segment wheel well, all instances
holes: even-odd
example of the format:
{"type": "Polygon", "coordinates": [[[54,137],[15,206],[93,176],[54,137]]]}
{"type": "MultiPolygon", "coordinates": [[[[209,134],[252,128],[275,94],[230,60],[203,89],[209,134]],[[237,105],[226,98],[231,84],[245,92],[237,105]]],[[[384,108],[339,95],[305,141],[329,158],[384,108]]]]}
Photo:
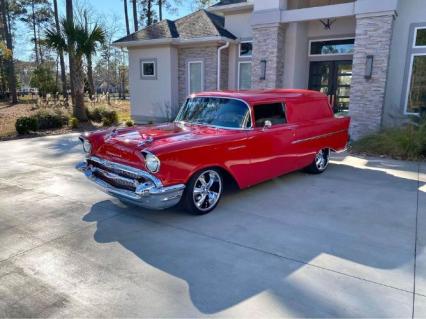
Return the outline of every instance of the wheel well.
{"type": "Polygon", "coordinates": [[[240,189],[239,185],[236,180],[229,171],[219,166],[211,166],[209,167],[205,167],[197,171],[198,172],[192,175],[193,176],[201,171],[207,170],[210,169],[215,169],[219,171],[223,179],[224,184],[224,188],[226,191],[231,190],[235,190],[240,189]]]}

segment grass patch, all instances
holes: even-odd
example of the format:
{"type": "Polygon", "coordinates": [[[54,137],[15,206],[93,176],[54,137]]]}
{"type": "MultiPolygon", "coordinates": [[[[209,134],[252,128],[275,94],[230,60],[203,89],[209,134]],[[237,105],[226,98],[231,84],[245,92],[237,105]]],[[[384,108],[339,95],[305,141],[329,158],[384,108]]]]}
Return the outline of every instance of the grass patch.
{"type": "Polygon", "coordinates": [[[388,156],[396,159],[411,160],[424,160],[426,157],[426,119],[422,119],[419,123],[414,123],[403,127],[386,129],[378,133],[367,136],[358,141],[354,142],[352,148],[355,153],[363,153],[369,155],[388,156]]]}

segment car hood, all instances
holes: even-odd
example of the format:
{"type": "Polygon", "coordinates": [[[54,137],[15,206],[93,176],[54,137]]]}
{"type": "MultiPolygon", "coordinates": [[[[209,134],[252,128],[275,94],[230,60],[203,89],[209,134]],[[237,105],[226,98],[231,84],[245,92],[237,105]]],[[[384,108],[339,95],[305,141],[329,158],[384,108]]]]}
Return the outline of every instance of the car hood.
{"type": "Polygon", "coordinates": [[[142,150],[146,150],[158,155],[164,152],[176,150],[183,147],[193,146],[203,144],[208,140],[217,138],[217,137],[229,134],[228,130],[199,125],[191,125],[180,123],[169,123],[165,124],[141,126],[130,128],[115,129],[106,131],[103,136],[103,143],[99,144],[95,151],[95,155],[114,161],[133,164],[137,161],[143,161],[142,150]]]}

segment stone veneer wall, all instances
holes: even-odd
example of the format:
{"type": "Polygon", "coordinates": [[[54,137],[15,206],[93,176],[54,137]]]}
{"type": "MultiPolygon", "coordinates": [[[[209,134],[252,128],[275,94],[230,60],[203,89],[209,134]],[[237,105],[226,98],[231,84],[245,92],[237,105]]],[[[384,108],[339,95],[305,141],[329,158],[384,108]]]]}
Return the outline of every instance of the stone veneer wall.
{"type": "MultiPolygon", "coordinates": [[[[188,62],[193,61],[198,61],[202,60],[204,63],[204,91],[213,91],[217,90],[217,52],[218,46],[214,45],[214,46],[195,47],[185,48],[180,48],[178,52],[178,76],[179,102],[180,106],[186,99],[188,91],[188,81],[187,76],[188,62]]],[[[222,50],[222,70],[221,68],[222,76],[222,88],[227,88],[228,60],[228,50],[222,50]]]]}
{"type": "Polygon", "coordinates": [[[351,136],[356,139],[379,130],[382,123],[383,110],[390,54],[394,15],[385,15],[379,16],[357,17],[355,45],[353,60],[353,75],[351,89],[351,99],[349,111],[352,118],[351,131],[351,136]],[[374,56],[373,72],[371,80],[364,77],[365,73],[366,58],[369,54],[374,56]]]}
{"type": "Polygon", "coordinates": [[[284,57],[285,29],[285,25],[279,24],[280,25],[266,26],[253,26],[253,45],[252,68],[252,89],[276,88],[280,88],[283,86],[284,66],[284,57]],[[261,60],[266,60],[266,80],[261,80],[261,60]]]}

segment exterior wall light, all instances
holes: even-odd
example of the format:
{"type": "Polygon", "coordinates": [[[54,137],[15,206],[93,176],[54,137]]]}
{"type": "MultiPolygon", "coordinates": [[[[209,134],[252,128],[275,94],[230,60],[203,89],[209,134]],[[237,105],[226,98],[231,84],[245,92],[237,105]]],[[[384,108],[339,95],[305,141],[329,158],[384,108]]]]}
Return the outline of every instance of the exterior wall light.
{"type": "Polygon", "coordinates": [[[260,61],[260,69],[261,73],[260,71],[261,77],[260,75],[260,80],[266,80],[266,69],[267,61],[263,59],[263,60],[260,61]]]}
{"type": "Polygon", "coordinates": [[[365,75],[365,79],[370,79],[372,78],[373,70],[374,60],[374,56],[372,55],[368,55],[366,58],[365,75]]]}

